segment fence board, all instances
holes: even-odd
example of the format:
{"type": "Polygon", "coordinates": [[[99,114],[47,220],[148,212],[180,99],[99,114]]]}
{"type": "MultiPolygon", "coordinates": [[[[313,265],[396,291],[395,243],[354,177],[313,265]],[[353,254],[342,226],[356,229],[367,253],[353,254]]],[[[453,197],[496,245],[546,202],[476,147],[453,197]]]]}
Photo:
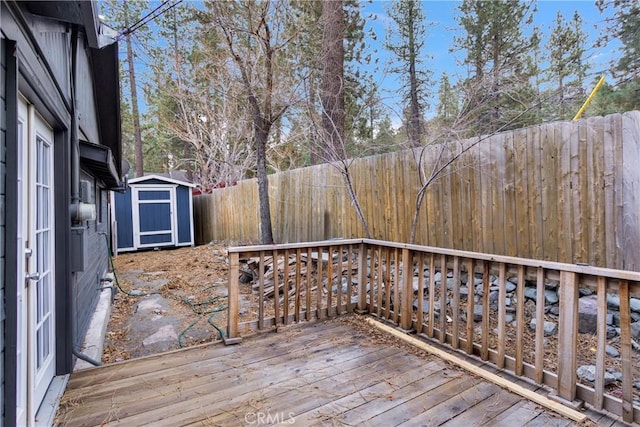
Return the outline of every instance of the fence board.
{"type": "MultiPolygon", "coordinates": [[[[427,189],[421,210],[415,243],[456,249],[573,263],[581,262],[614,268],[640,270],[640,264],[634,257],[640,250],[640,111],[572,122],[545,124],[492,136],[470,149],[440,175],[427,189]]],[[[274,232],[277,241],[289,242],[362,237],[364,229],[357,218],[342,177],[335,165],[323,164],[268,176],[274,232]]],[[[408,241],[415,208],[415,198],[420,186],[416,160],[420,160],[428,175],[456,151],[478,142],[477,138],[441,145],[427,146],[421,156],[421,148],[354,160],[350,165],[354,186],[373,238],[401,242],[408,241]]],[[[253,178],[193,199],[197,244],[219,241],[257,243],[260,237],[257,182],[253,178]]]]}

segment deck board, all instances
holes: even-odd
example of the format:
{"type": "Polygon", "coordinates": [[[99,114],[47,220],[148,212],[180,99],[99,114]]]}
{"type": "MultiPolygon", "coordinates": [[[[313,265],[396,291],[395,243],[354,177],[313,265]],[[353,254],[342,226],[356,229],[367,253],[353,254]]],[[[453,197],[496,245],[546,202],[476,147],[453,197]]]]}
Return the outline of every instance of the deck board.
{"type": "Polygon", "coordinates": [[[211,425],[216,426],[259,425],[344,425],[359,426],[426,425],[571,425],[571,422],[493,384],[451,366],[432,356],[420,355],[406,347],[381,342],[347,322],[333,320],[292,327],[280,333],[266,333],[246,338],[241,344],[233,346],[211,345],[201,346],[91,369],[72,374],[56,418],[57,425],[72,426],[116,425],[139,426],[211,425]]]}

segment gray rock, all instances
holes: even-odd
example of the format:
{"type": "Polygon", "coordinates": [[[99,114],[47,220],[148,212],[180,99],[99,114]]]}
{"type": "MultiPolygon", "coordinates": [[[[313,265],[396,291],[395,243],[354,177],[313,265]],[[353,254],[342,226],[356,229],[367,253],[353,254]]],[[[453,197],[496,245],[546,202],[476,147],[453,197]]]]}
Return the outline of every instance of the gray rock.
{"type": "Polygon", "coordinates": [[[608,311],[612,314],[613,320],[612,325],[616,327],[619,327],[620,325],[620,315],[619,311],[616,311],[609,308],[608,311]]]}
{"type": "Polygon", "coordinates": [[[507,282],[512,283],[510,284],[517,285],[518,283],[518,278],[517,276],[513,276],[508,278],[507,277],[507,282]]]}
{"type": "MultiPolygon", "coordinates": [[[[414,276],[412,285],[414,293],[415,292],[418,292],[419,288],[419,278],[414,276]]],[[[423,292],[425,288],[425,283],[423,281],[423,292]]]]}
{"type": "Polygon", "coordinates": [[[459,284],[456,285],[456,284],[453,278],[447,278],[446,283],[447,289],[451,291],[454,289],[454,286],[459,286],[459,284]]]}
{"type": "Polygon", "coordinates": [[[548,313],[554,315],[554,316],[558,316],[560,311],[558,306],[556,304],[548,309],[548,313]]]}
{"type": "Polygon", "coordinates": [[[620,356],[620,354],[618,350],[613,347],[609,345],[606,345],[605,352],[606,350],[606,354],[612,357],[616,358],[620,356]]]}
{"type": "Polygon", "coordinates": [[[635,388],[639,390],[640,390],[640,382],[636,382],[634,385],[634,389],[635,388]]]}
{"type": "Polygon", "coordinates": [[[623,374],[620,372],[616,372],[618,371],[612,373],[616,381],[621,382],[623,378],[623,374]]]}
{"type": "Polygon", "coordinates": [[[636,322],[631,324],[631,334],[634,339],[639,340],[640,340],[640,322],[636,322]]]}
{"type": "MultiPolygon", "coordinates": [[[[343,277],[343,281],[341,285],[341,289],[340,289],[343,294],[346,294],[348,290],[348,286],[347,279],[343,277]]],[[[333,295],[336,295],[338,292],[338,285],[333,285],[332,287],[332,291],[333,295]]]]}
{"type": "Polygon", "coordinates": [[[482,286],[483,282],[483,278],[481,277],[476,277],[478,276],[474,277],[474,285],[478,285],[482,286]]]}
{"type": "Polygon", "coordinates": [[[506,291],[510,293],[515,291],[517,289],[517,285],[509,281],[507,281],[506,284],[506,291]]]}
{"type": "Polygon", "coordinates": [[[441,271],[440,273],[439,271],[435,273],[434,278],[435,282],[440,282],[442,280],[442,276],[441,271]]]}
{"type": "Polygon", "coordinates": [[[580,288],[579,290],[579,294],[581,297],[585,296],[589,296],[593,294],[593,292],[591,289],[585,288],[580,288]]]}
{"type": "MultiPolygon", "coordinates": [[[[579,379],[591,383],[595,382],[596,369],[595,365],[583,365],[577,368],[576,373],[579,379]]],[[[616,382],[616,378],[613,374],[609,372],[605,372],[604,378],[605,382],[605,386],[616,382]]]]}
{"type": "MultiPolygon", "coordinates": [[[[160,343],[168,343],[169,348],[177,339],[178,337],[173,325],[166,325],[161,327],[154,333],[143,339],[142,344],[143,346],[148,347],[160,343]]],[[[167,345],[163,346],[166,347],[167,345]]]]}
{"type": "Polygon", "coordinates": [[[578,303],[578,325],[579,333],[584,333],[595,334],[597,329],[597,297],[594,295],[579,298],[578,303]]]}
{"type": "Polygon", "coordinates": [[[498,301],[499,297],[499,292],[497,291],[491,291],[489,297],[489,301],[490,305],[496,305],[498,301]]]}
{"type": "Polygon", "coordinates": [[[607,339],[612,339],[618,336],[619,334],[614,326],[607,326],[607,330],[606,335],[607,339]]]}
{"type": "Polygon", "coordinates": [[[546,304],[553,305],[558,303],[559,299],[557,292],[554,290],[545,290],[545,300],[546,304]]]}
{"type": "MultiPolygon", "coordinates": [[[[557,326],[554,322],[544,321],[544,336],[551,336],[556,334],[557,332],[557,326]]],[[[530,327],[533,331],[534,330],[536,329],[536,325],[537,323],[535,318],[532,318],[530,322],[530,327]]]]}
{"type": "Polygon", "coordinates": [[[483,306],[481,305],[474,305],[474,320],[475,322],[479,322],[482,321],[483,315],[483,306]]]}
{"type": "MultiPolygon", "coordinates": [[[[429,301],[430,300],[426,299],[422,301],[422,309],[423,313],[428,314],[429,310],[429,301]]],[[[418,308],[418,299],[415,299],[413,303],[413,308],[417,310],[418,308]]]]}
{"type": "Polygon", "coordinates": [[[460,282],[465,285],[467,285],[468,281],[468,273],[466,272],[462,272],[460,275],[460,282]]]}
{"type": "Polygon", "coordinates": [[[617,310],[619,310],[620,306],[620,300],[618,295],[612,294],[607,294],[607,302],[608,306],[613,308],[617,310]]]}
{"type": "Polygon", "coordinates": [[[607,313],[606,318],[606,324],[610,326],[614,324],[613,314],[609,313],[607,313]]]}
{"type": "Polygon", "coordinates": [[[553,290],[558,288],[558,283],[557,281],[545,280],[545,282],[544,284],[546,289],[550,289],[553,290]]]}
{"type": "Polygon", "coordinates": [[[530,299],[534,301],[536,301],[537,295],[537,289],[532,287],[525,287],[525,298],[530,299]]]}
{"type": "Polygon", "coordinates": [[[465,286],[461,286],[459,290],[459,293],[462,298],[467,298],[469,293],[469,288],[465,286]]]}
{"type": "Polygon", "coordinates": [[[511,314],[506,314],[505,317],[505,323],[510,323],[514,321],[514,316],[511,314]]]}
{"type": "Polygon", "coordinates": [[[632,298],[630,298],[630,307],[633,312],[640,312],[640,299],[632,298]]]}

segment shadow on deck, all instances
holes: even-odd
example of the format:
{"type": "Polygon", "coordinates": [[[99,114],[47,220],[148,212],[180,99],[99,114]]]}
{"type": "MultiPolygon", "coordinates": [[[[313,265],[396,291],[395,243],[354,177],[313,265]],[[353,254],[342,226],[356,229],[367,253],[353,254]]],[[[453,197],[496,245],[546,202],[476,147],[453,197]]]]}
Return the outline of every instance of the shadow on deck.
{"type": "MultiPolygon", "coordinates": [[[[217,425],[350,425],[354,426],[431,425],[519,425],[574,425],[573,421],[561,417],[521,397],[422,352],[383,333],[370,331],[358,315],[339,319],[290,327],[281,332],[255,335],[234,346],[206,345],[91,369],[72,374],[57,416],[56,424],[70,426],[117,425],[137,426],[217,425]]],[[[593,412],[591,420],[599,425],[614,425],[614,420],[593,412]]],[[[532,391],[538,388],[520,380],[532,391]]]]}

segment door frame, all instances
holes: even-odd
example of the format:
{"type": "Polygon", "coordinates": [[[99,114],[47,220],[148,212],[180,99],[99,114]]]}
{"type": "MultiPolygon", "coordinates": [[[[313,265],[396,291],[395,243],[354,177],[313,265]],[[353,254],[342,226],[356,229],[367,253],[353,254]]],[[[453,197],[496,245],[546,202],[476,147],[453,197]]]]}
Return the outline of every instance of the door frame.
{"type": "Polygon", "coordinates": [[[175,246],[177,243],[177,198],[176,191],[177,185],[160,185],[147,184],[141,185],[131,186],[132,208],[132,227],[134,236],[133,243],[135,249],[144,248],[149,248],[167,246],[175,246]],[[170,213],[170,218],[171,230],[161,230],[149,232],[140,232],[140,204],[165,203],[169,205],[170,213]],[[141,201],[138,193],[146,191],[169,191],[169,199],[154,199],[141,201]],[[149,243],[145,244],[141,242],[141,236],[146,235],[155,235],[158,234],[171,234],[171,242],[149,243]]]}
{"type": "Polygon", "coordinates": [[[17,120],[19,141],[16,145],[17,158],[16,177],[20,187],[16,200],[18,219],[16,226],[17,271],[16,278],[16,377],[16,425],[33,425],[36,414],[56,373],[58,355],[56,341],[57,326],[56,313],[56,268],[55,245],[56,233],[55,200],[55,135],[52,128],[37,111],[35,106],[19,95],[17,120]],[[48,333],[43,334],[49,339],[40,341],[44,345],[38,346],[37,322],[44,305],[39,303],[47,299],[48,312],[44,317],[48,333]],[[42,348],[48,349],[46,358],[40,360],[36,353],[42,348]],[[36,235],[47,236],[43,245],[37,245],[36,235]],[[39,159],[48,163],[46,168],[37,167],[39,159]],[[38,216],[36,205],[43,208],[38,216]]]}

